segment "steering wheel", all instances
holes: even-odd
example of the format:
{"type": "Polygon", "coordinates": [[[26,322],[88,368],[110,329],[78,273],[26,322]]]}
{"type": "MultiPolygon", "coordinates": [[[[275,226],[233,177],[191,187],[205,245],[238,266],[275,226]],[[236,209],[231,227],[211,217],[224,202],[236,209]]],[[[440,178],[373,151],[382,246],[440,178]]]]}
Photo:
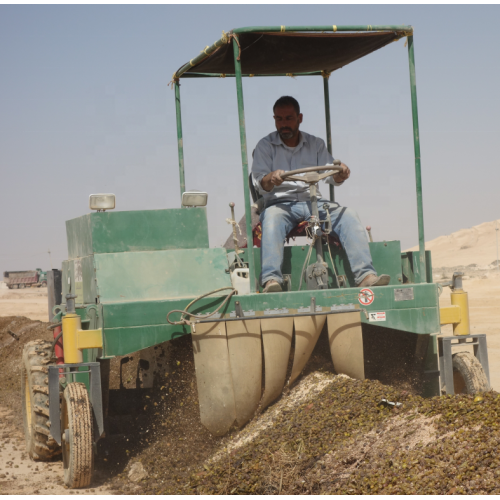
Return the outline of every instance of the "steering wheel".
{"type": "Polygon", "coordinates": [[[341,164],[341,160],[334,160],[333,165],[317,166],[307,167],[290,171],[280,175],[283,180],[304,182],[310,184],[314,184],[327,177],[333,175],[333,174],[342,170],[341,164]],[[328,170],[321,174],[317,172],[328,170]],[[307,175],[300,176],[298,175],[303,173],[307,175]]]}

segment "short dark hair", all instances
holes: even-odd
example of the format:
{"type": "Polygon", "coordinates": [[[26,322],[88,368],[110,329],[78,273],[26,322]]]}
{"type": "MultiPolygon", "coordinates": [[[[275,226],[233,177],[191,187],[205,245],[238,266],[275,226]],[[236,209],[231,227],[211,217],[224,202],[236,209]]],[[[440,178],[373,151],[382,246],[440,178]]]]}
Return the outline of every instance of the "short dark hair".
{"type": "Polygon", "coordinates": [[[293,106],[298,116],[300,113],[300,106],[297,100],[294,98],[290,96],[281,96],[275,103],[273,107],[273,112],[275,112],[275,108],[283,107],[288,106],[293,106]]]}

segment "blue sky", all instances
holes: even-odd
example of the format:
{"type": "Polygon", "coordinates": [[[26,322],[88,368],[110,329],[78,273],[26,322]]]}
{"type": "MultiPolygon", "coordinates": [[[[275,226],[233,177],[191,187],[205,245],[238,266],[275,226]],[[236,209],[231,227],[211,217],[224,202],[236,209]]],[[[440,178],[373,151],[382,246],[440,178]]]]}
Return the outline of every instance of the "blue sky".
{"type": "MultiPolygon", "coordinates": [[[[464,228],[499,218],[498,190],[500,173],[497,149],[500,110],[497,26],[500,19],[500,6],[253,5],[151,6],[0,6],[0,271],[50,266],[47,250],[51,249],[54,268],[66,257],[65,221],[88,212],[88,195],[99,192],[114,192],[117,197],[117,210],[176,208],[180,206],[174,96],[168,85],[174,71],[220,37],[222,30],[251,25],[380,24],[412,24],[415,29],[415,49],[421,144],[425,231],[427,240],[464,228]]],[[[353,172],[350,180],[336,192],[338,202],[356,209],[364,225],[372,225],[374,240],[401,240],[403,249],[418,243],[411,112],[407,50],[403,39],[332,74],[330,84],[334,156],[347,163],[353,172]]],[[[230,214],[228,202],[235,201],[237,218],[244,213],[235,81],[229,79],[185,80],[181,87],[187,188],[209,191],[208,214],[211,246],[220,246],[231,231],[225,220],[230,214]]],[[[304,115],[303,130],[325,138],[322,80],[311,78],[245,79],[244,88],[249,152],[259,139],[273,130],[272,105],[280,95],[294,95],[300,102],[304,115]]]]}

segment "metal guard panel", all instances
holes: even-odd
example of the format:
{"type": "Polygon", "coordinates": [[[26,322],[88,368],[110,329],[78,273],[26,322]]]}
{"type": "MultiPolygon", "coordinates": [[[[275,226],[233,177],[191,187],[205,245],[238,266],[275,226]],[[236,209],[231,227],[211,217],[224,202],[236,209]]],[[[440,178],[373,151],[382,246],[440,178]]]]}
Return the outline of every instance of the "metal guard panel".
{"type": "Polygon", "coordinates": [[[66,230],[68,250],[68,257],[69,259],[91,255],[92,253],[92,240],[91,219],[90,221],[91,214],[86,214],[86,215],[67,221],[66,222],[66,230]]]}
{"type": "Polygon", "coordinates": [[[83,257],[91,254],[178,249],[187,248],[209,248],[208,228],[205,207],[191,208],[114,212],[94,212],[66,222],[69,258],[83,257]]]}
{"type": "MultiPolygon", "coordinates": [[[[116,356],[127,355],[136,351],[162,343],[190,333],[190,329],[184,325],[154,324],[156,325],[127,326],[104,329],[105,341],[105,356],[116,356]]],[[[439,330],[438,308],[424,308],[422,309],[411,309],[387,311],[387,322],[374,324],[378,326],[419,334],[428,334],[439,330]]],[[[150,302],[147,311],[157,318],[165,317],[167,311],[171,310],[172,305],[164,302],[150,302]]],[[[363,324],[368,323],[361,312],[360,317],[363,324]]],[[[143,312],[142,316],[144,321],[149,320],[143,312]]]]}
{"type": "MultiPolygon", "coordinates": [[[[418,285],[403,285],[372,288],[376,296],[370,306],[361,306],[358,300],[360,289],[356,288],[261,294],[240,295],[233,297],[220,313],[225,314],[235,310],[235,302],[239,301],[244,311],[263,311],[267,309],[284,308],[290,309],[309,308],[311,297],[315,297],[317,306],[329,308],[334,305],[353,304],[364,308],[368,312],[373,311],[377,312],[405,310],[413,310],[424,311],[428,309],[438,309],[438,301],[437,286],[433,284],[422,284],[418,285]],[[414,299],[403,301],[396,301],[394,289],[409,288],[413,289],[414,299]]],[[[183,310],[192,299],[193,295],[199,295],[203,292],[185,297],[179,296],[161,300],[141,301],[127,300],[123,298],[112,303],[103,303],[104,325],[105,329],[121,327],[136,327],[146,325],[159,325],[166,324],[166,314],[170,311],[176,309],[183,310]]],[[[193,308],[193,313],[202,314],[214,311],[222,301],[222,297],[226,295],[227,290],[222,292],[220,298],[209,297],[199,300],[193,308]]],[[[437,324],[424,333],[434,333],[439,330],[439,321],[436,317],[437,324]]],[[[173,315],[171,319],[175,321],[179,319],[179,315],[173,315]]],[[[393,327],[380,321],[379,326],[393,327]]],[[[216,289],[215,283],[209,290],[216,289]]]]}
{"type": "MultiPolygon", "coordinates": [[[[127,302],[188,298],[192,298],[219,288],[231,286],[230,276],[225,271],[227,264],[226,251],[221,248],[207,249],[184,249],[164,251],[144,252],[129,252],[105,254],[95,254],[95,260],[97,284],[100,301],[103,305],[113,302],[127,302]]],[[[164,310],[162,323],[168,310],[164,310]]],[[[142,306],[148,302],[141,302],[142,306]]]]}
{"type": "MultiPolygon", "coordinates": [[[[166,323],[166,316],[169,311],[176,309],[184,309],[192,298],[175,297],[170,299],[156,300],[140,300],[109,302],[103,304],[103,319],[106,355],[124,355],[190,333],[189,328],[182,326],[174,326],[166,323]]],[[[409,285],[374,288],[375,299],[371,305],[363,306],[367,311],[386,312],[386,320],[375,323],[379,327],[395,329],[420,334],[427,334],[439,331],[439,316],[437,286],[433,284],[409,285]],[[414,288],[414,299],[406,301],[394,301],[394,288],[414,288]]],[[[310,297],[316,297],[316,304],[326,312],[331,306],[351,303],[360,306],[357,300],[359,288],[351,289],[242,295],[234,298],[221,310],[221,314],[228,314],[235,310],[235,300],[239,301],[243,311],[254,311],[259,314],[267,309],[286,308],[293,312],[310,305],[310,297]]],[[[200,300],[192,310],[196,313],[213,312],[221,302],[222,296],[218,298],[208,297],[200,300]]],[[[369,323],[363,311],[360,316],[362,323],[369,323]]],[[[178,314],[171,317],[174,321],[180,319],[178,314]]],[[[213,283],[206,288],[215,289],[213,283]]]]}

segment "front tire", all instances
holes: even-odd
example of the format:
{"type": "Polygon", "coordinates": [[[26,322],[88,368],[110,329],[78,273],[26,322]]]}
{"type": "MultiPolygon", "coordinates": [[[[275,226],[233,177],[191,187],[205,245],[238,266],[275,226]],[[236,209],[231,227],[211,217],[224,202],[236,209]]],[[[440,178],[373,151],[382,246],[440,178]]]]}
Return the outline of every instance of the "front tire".
{"type": "Polygon", "coordinates": [[[67,385],[62,399],[61,418],[62,444],[64,475],[64,483],[70,488],[81,488],[89,486],[92,481],[94,462],[93,437],[93,421],[91,405],[85,384],[75,382],[67,385]]]}
{"type": "Polygon", "coordinates": [[[490,389],[486,375],[481,364],[475,356],[468,352],[460,352],[452,355],[453,369],[453,376],[454,390],[455,394],[474,394],[478,392],[484,392],[490,389]]]}
{"type": "Polygon", "coordinates": [[[26,445],[29,456],[35,460],[48,461],[61,453],[61,449],[55,440],[50,436],[49,419],[48,365],[56,365],[51,356],[52,347],[50,342],[41,340],[35,340],[24,345],[22,360],[21,386],[23,423],[26,445]]]}

